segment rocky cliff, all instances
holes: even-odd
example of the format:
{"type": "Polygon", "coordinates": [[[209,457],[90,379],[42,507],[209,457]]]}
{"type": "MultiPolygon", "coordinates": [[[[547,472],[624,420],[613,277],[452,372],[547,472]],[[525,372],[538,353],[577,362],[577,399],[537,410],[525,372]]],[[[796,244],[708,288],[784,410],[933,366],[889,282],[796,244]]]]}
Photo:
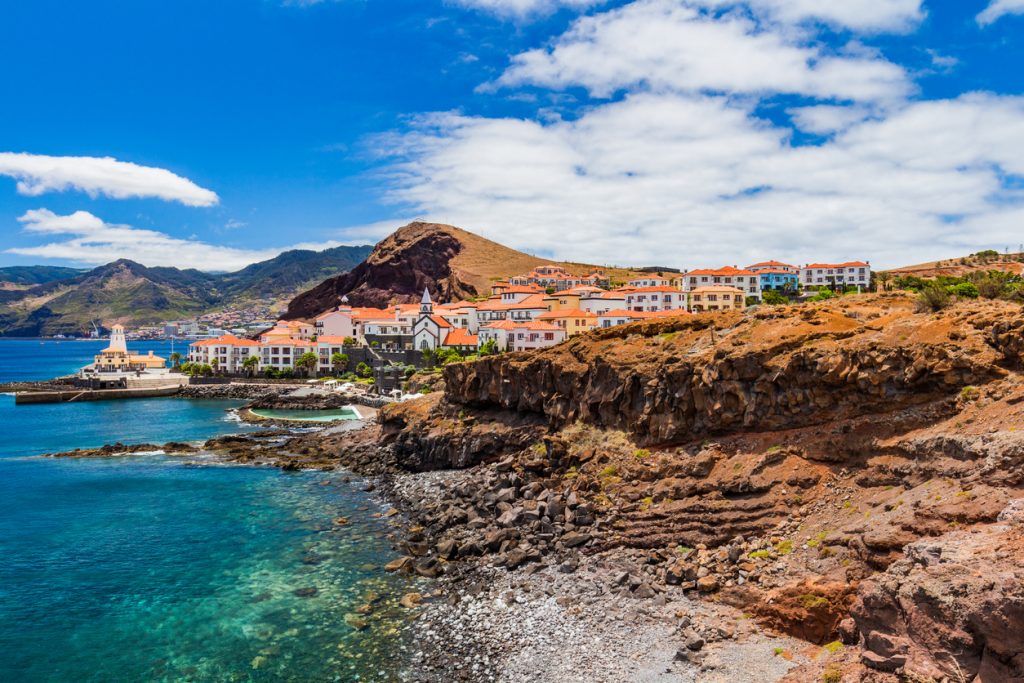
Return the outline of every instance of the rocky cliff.
{"type": "Polygon", "coordinates": [[[451,501],[422,516],[423,525],[446,553],[489,556],[491,563],[512,568],[573,546],[585,554],[642,553],[639,570],[606,589],[640,599],[679,589],[717,598],[768,626],[828,648],[790,675],[790,680],[963,680],[1015,680],[1024,675],[1024,623],[1018,569],[1024,562],[1019,523],[1024,494],[1024,380],[1021,371],[1024,319],[1020,306],[1005,302],[963,302],[938,313],[918,313],[908,296],[853,296],[823,304],[671,319],[599,331],[538,353],[502,355],[445,368],[445,393],[381,411],[381,430],[391,461],[405,469],[479,468],[481,484],[450,490],[451,501]]]}

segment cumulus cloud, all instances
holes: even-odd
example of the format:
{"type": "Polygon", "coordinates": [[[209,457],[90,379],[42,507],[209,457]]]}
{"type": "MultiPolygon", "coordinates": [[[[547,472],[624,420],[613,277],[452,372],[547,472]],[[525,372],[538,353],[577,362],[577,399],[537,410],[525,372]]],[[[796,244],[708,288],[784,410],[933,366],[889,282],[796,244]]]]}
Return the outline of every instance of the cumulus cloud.
{"type": "MultiPolygon", "coordinates": [[[[196,240],[176,238],[158,231],[108,223],[87,211],[77,211],[68,215],[59,215],[47,209],[29,210],[17,220],[23,224],[24,232],[58,238],[41,246],[8,248],[6,253],[69,261],[91,265],[99,265],[123,258],[134,260],[148,266],[171,266],[209,271],[234,271],[256,262],[272,258],[285,249],[270,249],[252,250],[213,245],[196,240]]],[[[286,248],[322,249],[340,245],[339,241],[320,244],[294,245],[286,248]]]]}
{"type": "Polygon", "coordinates": [[[797,146],[791,142],[791,131],[757,118],[752,104],[740,104],[721,96],[641,93],[591,109],[575,120],[544,123],[535,120],[478,118],[447,114],[424,117],[416,130],[388,142],[399,160],[394,167],[397,185],[390,198],[422,213],[477,229],[491,239],[564,257],[601,263],[614,254],[620,262],[634,264],[671,262],[688,266],[739,263],[772,257],[795,262],[869,257],[891,266],[975,250],[978,245],[1017,243],[1024,206],[1014,187],[1024,175],[1024,99],[977,94],[952,100],[912,103],[879,119],[844,121],[842,130],[821,145],[797,146]]]}
{"type": "Polygon", "coordinates": [[[82,191],[93,197],[103,195],[117,199],[136,198],[157,198],[197,207],[215,206],[219,200],[215,193],[165,169],[143,166],[107,157],[50,156],[8,152],[0,154],[0,175],[16,178],[18,193],[29,196],[38,196],[47,192],[82,191]]]}
{"type": "Polygon", "coordinates": [[[1006,15],[1024,13],[1024,0],[992,0],[988,7],[977,16],[978,23],[984,26],[991,24],[1006,15]]]}
{"type": "Polygon", "coordinates": [[[838,1],[812,0],[692,0],[696,3],[715,8],[727,8],[746,7],[756,13],[777,21],[796,23],[808,21],[818,21],[835,27],[868,32],[893,31],[900,32],[910,30],[924,18],[925,14],[922,8],[922,0],[842,0],[838,1]]]}
{"type": "Polygon", "coordinates": [[[749,17],[734,13],[716,16],[675,0],[639,0],[621,8],[577,19],[568,31],[556,39],[550,47],[531,50],[514,56],[509,67],[491,87],[538,86],[557,90],[579,85],[596,97],[607,98],[624,89],[642,88],[660,92],[716,92],[736,94],[798,94],[820,99],[867,101],[889,101],[901,99],[914,89],[904,69],[855,45],[847,52],[830,50],[808,40],[804,32],[766,27],[749,17]]]}
{"type": "Polygon", "coordinates": [[[581,10],[607,2],[607,0],[448,0],[453,4],[473,9],[481,10],[505,17],[521,17],[550,14],[561,8],[567,8],[581,10]]]}

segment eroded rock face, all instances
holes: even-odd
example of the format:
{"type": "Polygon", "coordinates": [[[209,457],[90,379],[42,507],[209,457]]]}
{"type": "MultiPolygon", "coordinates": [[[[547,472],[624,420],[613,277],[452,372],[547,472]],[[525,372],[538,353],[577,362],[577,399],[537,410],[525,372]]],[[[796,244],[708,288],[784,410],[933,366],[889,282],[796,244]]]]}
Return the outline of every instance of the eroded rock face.
{"type": "Polygon", "coordinates": [[[888,672],[903,668],[906,672],[936,680],[976,680],[986,683],[1020,680],[1024,677],[1024,564],[1024,501],[1018,500],[1008,507],[1001,523],[916,542],[907,546],[905,559],[893,564],[887,571],[863,583],[851,611],[863,640],[865,665],[888,672]]]}
{"type": "MultiPolygon", "coordinates": [[[[417,301],[426,287],[438,301],[456,300],[477,295],[475,288],[459,279],[452,271],[451,260],[462,250],[462,245],[456,237],[443,232],[417,229],[413,231],[397,232],[376,247],[370,257],[350,272],[327,280],[290,302],[286,318],[311,318],[340,304],[344,295],[353,306],[385,307],[390,304],[417,301]]],[[[417,228],[428,224],[413,224],[417,228]]]]}
{"type": "Polygon", "coordinates": [[[944,320],[945,334],[919,319],[903,333],[831,311],[812,312],[812,317],[793,320],[735,314],[698,316],[612,329],[533,354],[507,354],[445,368],[446,397],[449,402],[483,408],[499,408],[544,415],[555,428],[578,420],[596,426],[626,430],[643,443],[659,444],[736,431],[797,428],[866,413],[888,411],[954,394],[963,387],[985,383],[1006,374],[999,365],[1004,353],[991,346],[983,331],[944,320]]]}

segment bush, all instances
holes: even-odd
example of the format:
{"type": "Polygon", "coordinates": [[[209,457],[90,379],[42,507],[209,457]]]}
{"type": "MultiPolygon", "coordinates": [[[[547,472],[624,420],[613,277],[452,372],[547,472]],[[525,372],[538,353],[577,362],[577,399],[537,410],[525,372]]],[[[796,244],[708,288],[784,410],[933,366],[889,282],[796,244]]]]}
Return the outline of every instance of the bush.
{"type": "Polygon", "coordinates": [[[834,292],[827,288],[822,287],[818,290],[815,296],[811,297],[809,301],[826,301],[831,299],[836,296],[834,292]]]}
{"type": "Polygon", "coordinates": [[[785,305],[789,303],[789,299],[782,294],[775,290],[765,290],[762,294],[762,300],[764,304],[771,305],[785,305]]]}
{"type": "Polygon", "coordinates": [[[367,378],[372,376],[373,372],[372,368],[364,362],[360,362],[356,367],[355,371],[357,376],[360,378],[367,378]]]}
{"type": "Polygon", "coordinates": [[[950,297],[946,290],[934,284],[930,284],[919,291],[916,304],[918,312],[937,312],[947,307],[950,303],[950,297]]]}
{"type": "Polygon", "coordinates": [[[964,282],[950,286],[947,288],[948,293],[961,298],[967,298],[974,299],[980,297],[980,292],[975,284],[968,282],[964,282]]]}

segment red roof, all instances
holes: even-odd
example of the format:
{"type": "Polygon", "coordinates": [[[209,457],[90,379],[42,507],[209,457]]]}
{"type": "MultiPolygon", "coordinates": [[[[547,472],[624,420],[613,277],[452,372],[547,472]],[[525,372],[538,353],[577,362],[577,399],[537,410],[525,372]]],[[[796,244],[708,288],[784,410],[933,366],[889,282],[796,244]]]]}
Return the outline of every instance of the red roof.
{"type": "Polygon", "coordinates": [[[809,269],[832,268],[857,267],[868,267],[868,263],[856,261],[858,262],[850,262],[838,264],[810,264],[804,267],[809,269]]]}
{"type": "Polygon", "coordinates": [[[261,346],[305,346],[312,347],[317,344],[314,342],[293,338],[287,338],[285,339],[275,340],[262,343],[261,346]]]}
{"type": "Polygon", "coordinates": [[[231,334],[227,334],[220,337],[196,342],[190,346],[209,346],[220,345],[243,346],[256,346],[259,344],[253,340],[241,339],[231,334]]]}
{"type": "Polygon", "coordinates": [[[500,320],[498,321],[492,321],[480,326],[483,328],[487,328],[505,330],[514,330],[522,324],[509,320],[500,320]]]}
{"type": "Polygon", "coordinates": [[[631,288],[629,291],[630,294],[637,293],[662,292],[676,293],[683,294],[682,290],[669,286],[656,286],[654,287],[643,287],[631,288]]]}
{"type": "Polygon", "coordinates": [[[795,275],[797,274],[783,269],[777,268],[764,268],[760,270],[759,269],[758,273],[765,274],[784,274],[795,275]]]}
{"type": "Polygon", "coordinates": [[[509,309],[546,309],[546,305],[544,302],[544,294],[534,294],[517,303],[507,305],[509,309]]]}
{"type": "Polygon", "coordinates": [[[719,269],[700,269],[687,272],[684,276],[702,275],[717,276],[735,276],[756,275],[755,271],[741,270],[731,266],[727,266],[719,269]]]}
{"type": "Polygon", "coordinates": [[[477,346],[478,342],[478,336],[470,334],[465,328],[453,328],[447,335],[443,343],[444,346],[477,346]]]}
{"type": "Polygon", "coordinates": [[[441,317],[437,315],[432,315],[428,318],[441,328],[449,328],[453,326],[441,317]]]}
{"type": "Polygon", "coordinates": [[[317,342],[320,343],[321,342],[329,344],[342,344],[347,337],[341,336],[324,335],[317,338],[317,342]]]}
{"type": "Polygon", "coordinates": [[[539,320],[557,319],[564,318],[593,318],[598,317],[593,312],[581,310],[557,310],[543,313],[538,316],[539,320]]]}

